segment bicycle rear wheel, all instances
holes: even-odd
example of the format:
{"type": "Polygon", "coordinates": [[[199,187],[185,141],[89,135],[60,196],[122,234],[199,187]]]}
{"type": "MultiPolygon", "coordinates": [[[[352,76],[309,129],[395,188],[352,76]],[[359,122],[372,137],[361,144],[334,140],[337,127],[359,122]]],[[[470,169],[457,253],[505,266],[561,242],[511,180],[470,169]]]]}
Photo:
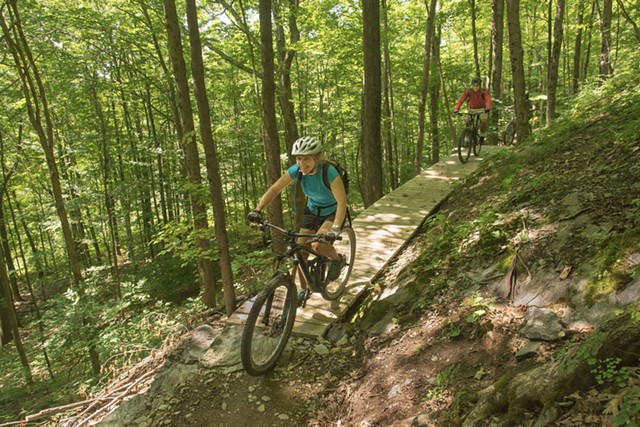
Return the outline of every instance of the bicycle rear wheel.
{"type": "Polygon", "coordinates": [[[241,344],[241,359],[243,367],[247,373],[253,376],[262,376],[274,368],[286,345],[294,324],[297,305],[296,287],[291,278],[283,274],[277,274],[256,297],[249,312],[243,332],[241,344]]]}
{"type": "Polygon", "coordinates": [[[329,300],[334,300],[340,297],[347,283],[354,265],[356,248],[356,238],[353,228],[346,226],[340,231],[339,236],[342,239],[334,241],[334,246],[337,252],[344,257],[346,263],[341,272],[339,277],[335,280],[329,281],[321,288],[320,292],[324,299],[329,300]]]}
{"type": "Polygon", "coordinates": [[[513,145],[516,131],[515,127],[515,123],[512,119],[507,125],[503,133],[503,141],[504,145],[509,145],[507,146],[513,145]]]}
{"type": "Polygon", "coordinates": [[[473,152],[475,157],[479,156],[482,148],[482,145],[484,141],[484,136],[480,136],[479,133],[475,132],[473,134],[473,152]]]}
{"type": "Polygon", "coordinates": [[[461,133],[459,138],[458,145],[458,155],[459,159],[463,164],[467,162],[469,158],[472,149],[471,132],[468,128],[464,128],[461,133]]]}

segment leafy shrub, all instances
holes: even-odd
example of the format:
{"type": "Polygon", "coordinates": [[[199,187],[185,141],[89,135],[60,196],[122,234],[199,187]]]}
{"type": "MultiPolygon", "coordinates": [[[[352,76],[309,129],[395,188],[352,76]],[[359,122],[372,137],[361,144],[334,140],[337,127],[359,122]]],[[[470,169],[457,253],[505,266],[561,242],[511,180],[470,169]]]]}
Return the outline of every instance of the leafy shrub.
{"type": "MultiPolygon", "coordinates": [[[[157,257],[150,263],[143,265],[139,271],[141,277],[147,278],[144,284],[144,290],[153,299],[178,303],[182,302],[188,298],[197,296],[199,292],[199,284],[198,280],[195,260],[191,263],[187,263],[177,257],[170,254],[165,254],[157,257]]],[[[217,264],[214,264],[215,268],[218,268],[217,264]]]]}

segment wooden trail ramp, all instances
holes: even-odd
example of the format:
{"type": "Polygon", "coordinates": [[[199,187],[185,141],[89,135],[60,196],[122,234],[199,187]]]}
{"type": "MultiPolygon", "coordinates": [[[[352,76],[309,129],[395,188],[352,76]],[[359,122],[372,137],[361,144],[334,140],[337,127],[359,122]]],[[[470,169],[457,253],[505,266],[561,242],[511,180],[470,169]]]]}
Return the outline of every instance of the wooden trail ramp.
{"type": "MultiPolygon", "coordinates": [[[[495,146],[484,146],[480,157],[471,156],[467,164],[461,164],[456,154],[448,156],[379,200],[360,214],[352,221],[356,236],[356,249],[355,264],[344,294],[336,301],[326,301],[318,294],[312,294],[304,308],[298,308],[293,334],[298,336],[317,337],[323,336],[332,324],[342,317],[364,289],[414,234],[420,225],[450,193],[456,182],[473,173],[483,159],[502,148],[495,146]]],[[[243,325],[253,302],[252,298],[238,308],[227,320],[227,324],[236,325],[243,325]]]]}

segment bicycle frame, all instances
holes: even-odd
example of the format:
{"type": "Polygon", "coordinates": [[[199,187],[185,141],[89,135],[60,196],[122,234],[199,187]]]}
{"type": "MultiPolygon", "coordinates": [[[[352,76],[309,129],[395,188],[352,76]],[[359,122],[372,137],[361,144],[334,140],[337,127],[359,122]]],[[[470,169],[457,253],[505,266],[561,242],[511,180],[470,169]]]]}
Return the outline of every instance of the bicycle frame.
{"type": "Polygon", "coordinates": [[[480,117],[481,114],[484,114],[481,112],[467,112],[466,115],[470,117],[470,120],[465,123],[465,125],[468,129],[478,131],[479,127],[480,117]]]}
{"type": "MultiPolygon", "coordinates": [[[[265,221],[261,226],[265,233],[270,228],[275,230],[284,235],[287,248],[285,252],[276,256],[276,271],[281,270],[280,267],[282,261],[287,258],[292,260],[294,267],[298,267],[311,290],[318,293],[318,284],[311,274],[309,263],[303,253],[304,252],[311,255],[315,255],[318,260],[326,259],[326,257],[320,254],[310,246],[311,243],[323,241],[325,236],[321,234],[300,233],[285,229],[265,221]],[[295,241],[300,237],[309,237],[311,239],[302,244],[295,241]]],[[[288,270],[283,271],[288,275],[288,270]]]]}

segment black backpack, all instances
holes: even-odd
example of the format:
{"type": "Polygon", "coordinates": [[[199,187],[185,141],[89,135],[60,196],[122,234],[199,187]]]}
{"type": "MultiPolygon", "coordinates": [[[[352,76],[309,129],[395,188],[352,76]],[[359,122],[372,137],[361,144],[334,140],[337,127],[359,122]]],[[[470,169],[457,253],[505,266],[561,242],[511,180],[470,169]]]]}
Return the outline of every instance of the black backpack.
{"type": "Polygon", "coordinates": [[[332,161],[328,161],[323,164],[323,181],[326,187],[330,189],[330,184],[328,180],[328,171],[329,165],[333,165],[336,169],[343,183],[345,190],[345,194],[349,195],[349,180],[347,170],[341,165],[337,162],[332,161]]]}

